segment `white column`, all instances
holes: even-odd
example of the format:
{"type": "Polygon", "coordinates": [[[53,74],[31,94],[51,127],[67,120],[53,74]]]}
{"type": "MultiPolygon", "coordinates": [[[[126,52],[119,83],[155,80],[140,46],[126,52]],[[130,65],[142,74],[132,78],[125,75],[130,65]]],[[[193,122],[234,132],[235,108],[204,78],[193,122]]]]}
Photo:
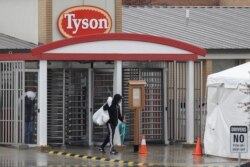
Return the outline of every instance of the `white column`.
{"type": "Polygon", "coordinates": [[[45,60],[39,62],[39,69],[38,88],[38,107],[40,112],[38,114],[38,124],[37,126],[38,130],[37,135],[38,133],[38,145],[47,145],[47,61],[43,61],[45,60]]]}
{"type": "Polygon", "coordinates": [[[163,108],[164,112],[164,140],[165,144],[169,144],[168,135],[168,124],[167,113],[168,111],[166,110],[167,106],[167,97],[168,99],[167,94],[167,70],[169,69],[165,68],[164,67],[163,73],[164,93],[163,98],[164,96],[164,110],[163,108]]]}
{"type": "Polygon", "coordinates": [[[114,77],[113,90],[113,94],[122,94],[122,61],[115,61],[114,64],[114,77]]]}
{"type": "MultiPolygon", "coordinates": [[[[114,84],[113,89],[113,94],[122,94],[122,61],[115,61],[114,64],[114,82],[113,80],[114,84]]],[[[116,145],[121,145],[120,135],[119,131],[119,127],[118,129],[119,123],[115,130],[114,143],[116,145]]],[[[122,109],[122,106],[121,107],[122,109]]]]}
{"type": "Polygon", "coordinates": [[[187,72],[186,79],[186,117],[187,115],[186,120],[186,139],[188,144],[193,144],[194,142],[194,62],[192,61],[188,61],[187,63],[186,74],[187,72]]]}

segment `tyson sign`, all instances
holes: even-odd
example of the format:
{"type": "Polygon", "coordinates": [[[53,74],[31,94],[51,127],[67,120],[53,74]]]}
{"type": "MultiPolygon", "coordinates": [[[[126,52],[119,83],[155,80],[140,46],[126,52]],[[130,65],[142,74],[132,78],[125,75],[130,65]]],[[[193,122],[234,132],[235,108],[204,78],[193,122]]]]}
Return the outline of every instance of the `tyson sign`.
{"type": "Polygon", "coordinates": [[[64,37],[68,38],[76,36],[85,35],[96,34],[105,33],[109,33],[112,27],[112,21],[110,15],[104,10],[100,8],[92,6],[74,6],[76,7],[72,7],[65,10],[59,15],[57,25],[58,23],[58,28],[60,32],[64,37]]]}

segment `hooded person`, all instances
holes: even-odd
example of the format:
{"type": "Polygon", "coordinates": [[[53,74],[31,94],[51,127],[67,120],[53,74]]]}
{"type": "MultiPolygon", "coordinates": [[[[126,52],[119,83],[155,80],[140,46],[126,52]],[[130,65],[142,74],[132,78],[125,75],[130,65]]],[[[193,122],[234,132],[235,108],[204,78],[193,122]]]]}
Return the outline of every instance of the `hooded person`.
{"type": "Polygon", "coordinates": [[[107,103],[103,106],[103,110],[108,110],[109,115],[110,119],[109,120],[106,124],[108,131],[108,133],[103,143],[100,147],[99,150],[103,153],[105,153],[105,149],[104,149],[108,142],[109,144],[110,142],[110,150],[109,150],[111,154],[115,154],[119,153],[114,149],[114,140],[113,142],[116,127],[118,123],[118,119],[123,122],[123,118],[120,111],[120,107],[119,103],[121,102],[122,98],[123,97],[119,94],[115,94],[112,101],[111,106],[107,105],[109,104],[107,103]]]}

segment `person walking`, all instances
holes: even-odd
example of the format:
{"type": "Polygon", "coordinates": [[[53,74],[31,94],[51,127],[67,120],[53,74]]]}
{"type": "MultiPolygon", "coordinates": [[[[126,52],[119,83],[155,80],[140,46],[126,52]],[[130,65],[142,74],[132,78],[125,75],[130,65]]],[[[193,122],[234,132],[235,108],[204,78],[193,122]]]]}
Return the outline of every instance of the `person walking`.
{"type": "Polygon", "coordinates": [[[105,153],[105,146],[108,144],[106,143],[110,143],[110,154],[115,154],[119,153],[114,149],[113,141],[116,127],[118,123],[118,119],[122,122],[123,122],[123,118],[120,111],[120,105],[119,105],[122,99],[122,96],[119,94],[115,94],[112,101],[110,108],[107,102],[103,107],[103,110],[108,110],[109,115],[110,119],[109,120],[106,124],[108,132],[108,133],[103,143],[99,148],[100,152],[105,153]]]}

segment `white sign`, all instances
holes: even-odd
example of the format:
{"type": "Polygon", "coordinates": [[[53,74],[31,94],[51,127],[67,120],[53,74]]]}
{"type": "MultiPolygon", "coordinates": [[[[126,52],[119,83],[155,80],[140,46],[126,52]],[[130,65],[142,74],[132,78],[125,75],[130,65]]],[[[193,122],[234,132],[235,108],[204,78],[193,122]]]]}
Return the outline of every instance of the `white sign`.
{"type": "Polygon", "coordinates": [[[248,152],[248,133],[247,126],[231,126],[230,129],[230,137],[231,135],[230,142],[231,146],[230,149],[232,153],[244,153],[248,152]]]}

